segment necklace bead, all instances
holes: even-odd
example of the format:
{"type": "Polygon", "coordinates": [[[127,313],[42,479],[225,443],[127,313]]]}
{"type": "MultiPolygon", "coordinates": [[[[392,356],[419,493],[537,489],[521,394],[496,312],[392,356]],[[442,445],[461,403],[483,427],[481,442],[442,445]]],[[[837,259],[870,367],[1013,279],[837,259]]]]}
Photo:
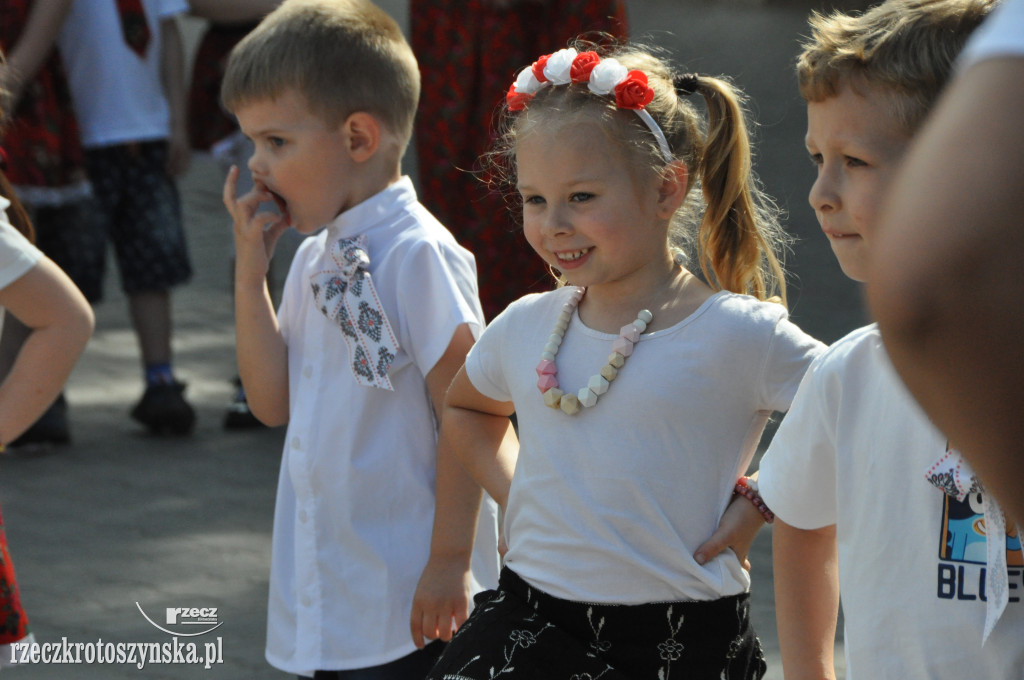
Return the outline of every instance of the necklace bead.
{"type": "Polygon", "coordinates": [[[607,392],[627,359],[633,352],[635,345],[653,319],[651,312],[645,309],[639,312],[635,321],[622,327],[612,346],[613,351],[599,373],[592,376],[586,386],[575,392],[565,392],[559,386],[555,358],[561,345],[573,312],[585,293],[585,288],[577,288],[563,306],[551,335],[546,343],[536,370],[538,377],[537,385],[548,407],[561,410],[568,415],[574,415],[582,409],[595,406],[599,397],[607,392]]]}

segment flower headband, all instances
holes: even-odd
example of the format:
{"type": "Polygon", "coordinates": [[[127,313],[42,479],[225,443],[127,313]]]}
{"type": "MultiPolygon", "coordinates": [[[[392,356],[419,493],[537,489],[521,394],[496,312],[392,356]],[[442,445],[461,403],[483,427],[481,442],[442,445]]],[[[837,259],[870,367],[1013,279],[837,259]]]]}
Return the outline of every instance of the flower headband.
{"type": "Polygon", "coordinates": [[[573,48],[566,48],[540,58],[530,66],[523,69],[509,89],[505,100],[510,111],[521,111],[539,90],[548,85],[563,85],[573,83],[587,83],[589,91],[599,95],[614,94],[617,107],[635,111],[654,136],[665,161],[670,163],[675,160],[662,129],[644,107],[654,99],[654,92],[648,85],[648,79],[645,73],[639,70],[629,70],[613,58],[602,59],[596,52],[590,51],[579,53],[573,48]]]}

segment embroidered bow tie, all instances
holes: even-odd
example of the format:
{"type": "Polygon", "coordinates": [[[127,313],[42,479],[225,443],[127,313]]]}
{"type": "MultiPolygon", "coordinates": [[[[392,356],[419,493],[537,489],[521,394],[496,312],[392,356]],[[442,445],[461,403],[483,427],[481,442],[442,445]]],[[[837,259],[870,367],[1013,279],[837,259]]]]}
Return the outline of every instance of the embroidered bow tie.
{"type": "Polygon", "coordinates": [[[983,646],[1007,606],[1008,598],[1006,519],[996,500],[983,487],[967,461],[954,449],[947,445],[947,452],[927,470],[925,476],[934,485],[950,496],[961,502],[971,494],[981,494],[981,499],[986,541],[986,566],[985,589],[987,594],[986,615],[982,640],[983,646]]]}
{"type": "Polygon", "coordinates": [[[370,260],[365,248],[366,236],[338,240],[329,248],[329,257],[337,268],[318,272],[311,277],[311,285],[316,305],[327,318],[339,325],[349,349],[353,374],[360,385],[393,390],[387,371],[396,356],[399,344],[380,302],[368,271],[370,260]]]}

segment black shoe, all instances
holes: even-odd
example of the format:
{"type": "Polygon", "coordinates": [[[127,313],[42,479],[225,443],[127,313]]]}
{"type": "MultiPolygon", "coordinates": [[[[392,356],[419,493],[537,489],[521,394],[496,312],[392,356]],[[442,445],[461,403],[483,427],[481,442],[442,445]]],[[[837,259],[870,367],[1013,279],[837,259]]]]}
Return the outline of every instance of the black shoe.
{"type": "Polygon", "coordinates": [[[183,397],[185,383],[175,382],[171,384],[148,385],[140,401],[131,411],[131,417],[148,427],[152,433],[160,435],[184,435],[192,432],[195,421],[195,411],[183,397]]]}
{"type": "Polygon", "coordinates": [[[240,381],[238,381],[238,388],[232,401],[227,408],[224,415],[223,424],[224,429],[231,430],[253,429],[264,427],[263,423],[256,418],[249,408],[244,390],[241,386],[240,381]]]}
{"type": "Polygon", "coordinates": [[[65,444],[70,442],[70,432],[67,414],[68,408],[66,400],[62,392],[55,401],[33,425],[15,440],[8,445],[14,447],[32,444],[65,444]]]}

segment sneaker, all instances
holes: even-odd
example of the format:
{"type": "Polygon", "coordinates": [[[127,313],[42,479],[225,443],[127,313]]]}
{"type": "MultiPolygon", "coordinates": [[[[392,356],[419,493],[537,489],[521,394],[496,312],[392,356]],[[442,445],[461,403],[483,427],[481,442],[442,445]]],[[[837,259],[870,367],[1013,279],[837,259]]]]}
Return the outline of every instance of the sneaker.
{"type": "Polygon", "coordinates": [[[252,429],[264,427],[263,423],[256,418],[249,408],[244,390],[241,386],[241,381],[236,379],[237,390],[234,397],[225,412],[223,420],[223,428],[229,430],[233,430],[252,429]]]}
{"type": "Polygon", "coordinates": [[[160,435],[184,435],[192,432],[195,421],[195,411],[182,396],[186,385],[180,381],[169,384],[148,385],[140,401],[131,411],[131,417],[148,427],[152,433],[160,435]]]}
{"type": "Polygon", "coordinates": [[[65,397],[62,392],[54,402],[32,426],[16,439],[9,444],[10,448],[33,444],[65,444],[70,442],[70,433],[67,413],[68,409],[65,397]]]}

